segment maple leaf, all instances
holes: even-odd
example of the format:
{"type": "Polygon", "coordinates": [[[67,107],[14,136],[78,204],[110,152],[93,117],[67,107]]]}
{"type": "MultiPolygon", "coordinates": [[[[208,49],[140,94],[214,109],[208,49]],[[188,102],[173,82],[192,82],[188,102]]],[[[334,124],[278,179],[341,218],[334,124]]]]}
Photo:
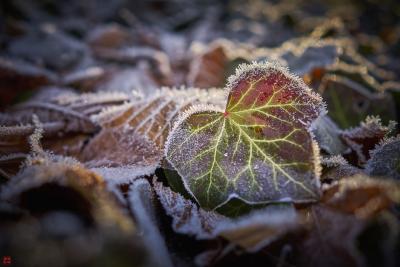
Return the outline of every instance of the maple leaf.
{"type": "Polygon", "coordinates": [[[203,207],[213,209],[222,205],[235,196],[249,203],[261,203],[285,201],[305,202],[314,201],[319,198],[319,152],[310,132],[311,123],[325,110],[322,99],[311,91],[300,79],[292,75],[286,70],[268,63],[260,64],[255,63],[251,65],[241,65],[237,70],[236,75],[230,77],[227,89],[229,93],[225,111],[213,106],[194,106],[178,120],[170,134],[166,146],[166,157],[182,178],[186,188],[203,207]]]}

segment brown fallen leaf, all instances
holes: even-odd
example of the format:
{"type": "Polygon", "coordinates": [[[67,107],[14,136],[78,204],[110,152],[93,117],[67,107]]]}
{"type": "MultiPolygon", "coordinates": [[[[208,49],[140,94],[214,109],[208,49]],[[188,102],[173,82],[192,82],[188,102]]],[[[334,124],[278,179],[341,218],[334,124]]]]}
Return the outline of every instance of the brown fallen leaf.
{"type": "Polygon", "coordinates": [[[20,99],[22,95],[28,95],[32,93],[30,91],[38,89],[39,87],[55,83],[57,78],[52,72],[36,67],[28,63],[4,58],[0,58],[0,78],[1,82],[0,89],[0,106],[9,105],[13,103],[20,97],[20,99]]]}
{"type": "Polygon", "coordinates": [[[227,49],[221,44],[217,42],[211,44],[201,52],[197,55],[194,56],[194,60],[191,61],[187,78],[187,82],[189,86],[197,87],[201,88],[220,87],[224,85],[226,77],[226,70],[229,59],[225,51],[227,49]]]}
{"type": "Polygon", "coordinates": [[[293,255],[296,266],[305,266],[309,267],[318,266],[347,266],[351,267],[358,266],[364,266],[364,262],[362,257],[356,246],[356,238],[361,233],[365,226],[365,222],[349,214],[345,214],[332,210],[321,205],[310,207],[304,214],[304,219],[309,228],[306,234],[301,241],[294,243],[294,250],[293,255]]]}
{"type": "Polygon", "coordinates": [[[400,183],[393,181],[387,181],[369,177],[365,175],[359,174],[352,176],[343,178],[325,190],[321,202],[327,206],[340,212],[355,215],[355,217],[362,219],[373,217],[382,211],[389,208],[395,204],[400,204],[400,183]]]}
{"type": "Polygon", "coordinates": [[[350,152],[345,152],[344,157],[350,161],[354,165],[363,166],[370,157],[370,151],[394,130],[396,123],[391,120],[388,126],[384,126],[381,122],[380,117],[368,116],[365,120],[361,122],[359,126],[351,129],[345,130],[340,134],[340,136],[344,143],[351,149],[350,152]]]}
{"type": "Polygon", "coordinates": [[[128,183],[139,177],[142,177],[153,174],[156,169],[159,165],[163,155],[161,150],[144,137],[135,133],[133,128],[122,127],[116,128],[105,128],[88,143],[83,150],[79,158],[89,168],[102,175],[108,182],[120,184],[128,183]]]}
{"type": "Polygon", "coordinates": [[[155,143],[159,148],[163,148],[170,129],[174,121],[182,111],[188,109],[191,105],[198,104],[210,104],[223,105],[225,101],[225,91],[216,89],[204,90],[191,88],[182,90],[176,89],[163,88],[147,99],[129,101],[125,104],[115,108],[106,110],[96,116],[93,116],[93,120],[97,123],[106,128],[111,128],[123,126],[134,128],[133,132],[144,136],[155,143]]]}

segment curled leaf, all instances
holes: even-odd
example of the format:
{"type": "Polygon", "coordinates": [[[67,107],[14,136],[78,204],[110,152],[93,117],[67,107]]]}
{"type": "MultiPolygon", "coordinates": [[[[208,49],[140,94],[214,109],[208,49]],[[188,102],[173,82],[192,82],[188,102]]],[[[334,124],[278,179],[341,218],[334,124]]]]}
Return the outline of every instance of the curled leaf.
{"type": "Polygon", "coordinates": [[[343,131],[341,134],[341,138],[346,145],[351,149],[349,153],[345,153],[345,157],[349,159],[353,164],[363,166],[370,157],[370,151],[386,137],[387,137],[389,133],[393,131],[396,123],[393,121],[390,122],[388,126],[382,125],[380,118],[372,116],[368,116],[365,120],[360,123],[360,126],[347,130],[343,131]]]}
{"type": "Polygon", "coordinates": [[[314,201],[319,198],[319,157],[318,150],[309,129],[312,123],[325,109],[320,97],[312,92],[301,80],[288,73],[286,70],[268,63],[256,64],[246,66],[242,64],[237,71],[236,75],[231,77],[227,86],[229,94],[225,111],[217,107],[192,107],[175,125],[166,144],[166,157],[181,176],[187,189],[203,207],[212,209],[222,205],[234,196],[250,203],[261,203],[283,201],[305,202],[314,201]]]}
{"type": "Polygon", "coordinates": [[[352,176],[356,174],[362,174],[363,170],[356,167],[348,163],[345,158],[340,155],[328,157],[322,159],[321,163],[323,167],[321,179],[322,183],[326,183],[328,184],[333,183],[347,177],[352,176]]]}
{"type": "Polygon", "coordinates": [[[213,237],[213,232],[218,222],[219,222],[228,218],[211,211],[206,211],[198,207],[190,200],[185,198],[178,193],[174,192],[169,188],[164,186],[155,179],[153,179],[154,189],[159,199],[167,214],[173,218],[172,227],[176,232],[195,236],[200,239],[209,238],[213,237]]]}

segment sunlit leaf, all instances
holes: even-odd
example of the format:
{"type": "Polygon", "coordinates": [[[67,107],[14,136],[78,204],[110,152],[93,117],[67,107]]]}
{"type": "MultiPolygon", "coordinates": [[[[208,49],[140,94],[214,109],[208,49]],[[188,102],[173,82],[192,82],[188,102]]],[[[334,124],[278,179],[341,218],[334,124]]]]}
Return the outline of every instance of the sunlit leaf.
{"type": "Polygon", "coordinates": [[[314,201],[319,198],[319,173],[318,150],[309,131],[310,124],[324,111],[324,106],[320,97],[313,93],[299,80],[283,69],[266,63],[239,67],[236,76],[231,77],[227,88],[229,95],[225,111],[217,107],[194,107],[181,117],[170,134],[166,147],[166,157],[181,176],[188,191],[192,193],[201,206],[208,208],[215,208],[225,203],[231,198],[236,196],[250,203],[259,203],[283,201],[305,202],[314,201]]]}

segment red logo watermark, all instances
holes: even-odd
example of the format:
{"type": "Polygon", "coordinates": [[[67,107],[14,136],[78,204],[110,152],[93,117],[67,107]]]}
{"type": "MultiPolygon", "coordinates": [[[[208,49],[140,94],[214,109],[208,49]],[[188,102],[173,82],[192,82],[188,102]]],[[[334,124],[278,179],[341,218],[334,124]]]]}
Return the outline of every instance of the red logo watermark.
{"type": "Polygon", "coordinates": [[[12,260],[11,256],[3,256],[2,261],[3,266],[10,266],[12,264],[12,260]]]}

